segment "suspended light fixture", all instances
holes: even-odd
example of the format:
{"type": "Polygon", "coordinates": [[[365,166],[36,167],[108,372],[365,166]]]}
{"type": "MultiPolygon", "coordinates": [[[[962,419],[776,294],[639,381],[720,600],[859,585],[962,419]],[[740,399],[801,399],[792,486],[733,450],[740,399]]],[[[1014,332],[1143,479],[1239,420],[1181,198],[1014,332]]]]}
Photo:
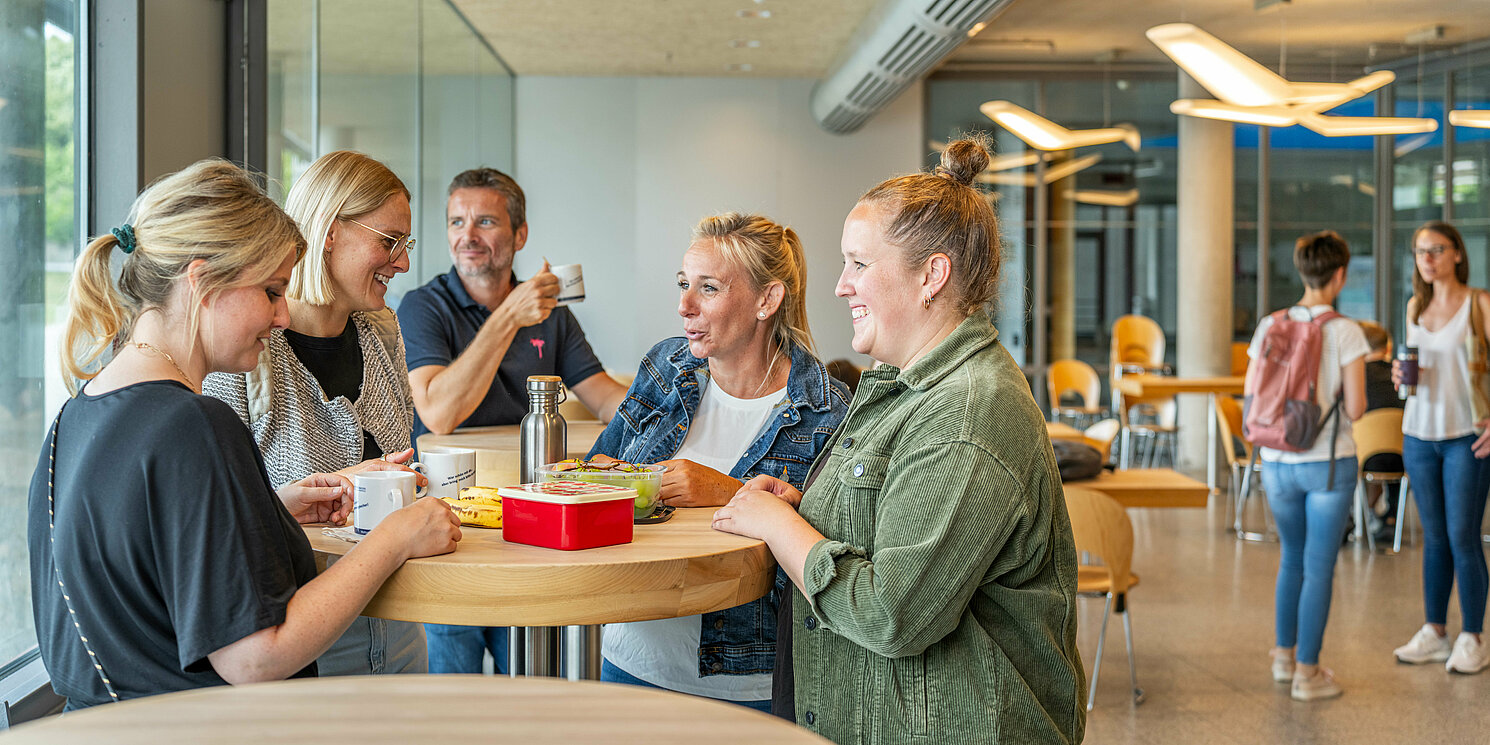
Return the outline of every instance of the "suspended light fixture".
{"type": "Polygon", "coordinates": [[[1140,195],[1138,189],[1132,188],[1119,191],[1111,190],[1070,190],[1065,193],[1066,197],[1080,203],[1102,206],[1123,207],[1135,204],[1139,199],[1140,195]]]}
{"type": "Polygon", "coordinates": [[[1070,130],[1008,101],[987,101],[979,107],[981,112],[1034,148],[1049,151],[1063,150],[1122,141],[1135,151],[1140,149],[1141,139],[1137,129],[1131,125],[1122,125],[1100,129],[1070,130]]]}
{"type": "Polygon", "coordinates": [[[1453,126],[1485,128],[1490,129],[1490,110],[1456,110],[1448,112],[1448,120],[1453,126]]]}
{"type": "Polygon", "coordinates": [[[1317,133],[1328,137],[1398,135],[1425,133],[1436,131],[1439,123],[1434,119],[1411,117],[1378,117],[1374,116],[1360,117],[1328,116],[1313,112],[1306,112],[1299,117],[1299,124],[1317,133]]]}
{"type": "Polygon", "coordinates": [[[1034,173],[985,172],[978,175],[975,179],[980,183],[1031,187],[1041,184],[1051,184],[1088,168],[1103,160],[1100,152],[1063,161],[1045,170],[1042,180],[1037,180],[1034,173]]]}
{"type": "Polygon", "coordinates": [[[1298,123],[1298,112],[1291,107],[1283,106],[1242,106],[1214,100],[1200,99],[1180,99],[1171,103],[1170,110],[1174,114],[1265,126],[1280,127],[1290,126],[1298,123]]]}

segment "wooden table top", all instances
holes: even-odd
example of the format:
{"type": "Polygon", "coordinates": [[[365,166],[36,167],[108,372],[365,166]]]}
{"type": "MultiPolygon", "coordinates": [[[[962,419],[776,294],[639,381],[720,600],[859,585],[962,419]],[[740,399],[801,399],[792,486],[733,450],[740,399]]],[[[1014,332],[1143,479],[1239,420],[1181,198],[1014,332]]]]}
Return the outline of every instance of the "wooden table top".
{"type": "Polygon", "coordinates": [[[1048,435],[1052,440],[1056,439],[1083,440],[1085,436],[1082,431],[1064,423],[1056,422],[1047,422],[1046,425],[1048,435]]]}
{"type": "Polygon", "coordinates": [[[1206,484],[1171,469],[1122,469],[1114,471],[1104,471],[1095,478],[1068,482],[1071,486],[1080,486],[1107,494],[1126,507],[1159,507],[1163,508],[1206,507],[1210,491],[1206,484]]]}
{"type": "Polygon", "coordinates": [[[618,745],[736,745],[763,743],[810,745],[829,741],[781,719],[737,705],[646,687],[538,678],[462,675],[381,675],[303,679],[239,686],[221,686],[108,704],[19,726],[0,737],[6,745],[98,745],[158,745],[162,737],[205,745],[261,745],[265,743],[343,742],[355,745],[430,743],[518,742],[533,745],[556,743],[607,743],[618,745]]]}
{"type": "Polygon", "coordinates": [[[1191,393],[1211,393],[1237,395],[1243,392],[1245,376],[1182,377],[1166,376],[1147,374],[1123,375],[1117,382],[1119,390],[1126,396],[1136,397],[1162,396],[1191,393]]]}
{"type": "MultiPolygon", "coordinates": [[[[408,561],[388,579],[361,614],[395,620],[481,626],[564,626],[674,618],[733,607],[763,597],[773,582],[776,564],[764,542],[711,529],[714,508],[679,508],[667,523],[635,526],[633,543],[570,552],[505,542],[500,529],[463,527],[463,538],[451,554],[408,561]]],[[[321,526],[304,527],[319,562],[350,551],[355,544],[323,535],[321,526]]]]}
{"type": "MultiPolygon", "coordinates": [[[[519,483],[520,425],[506,425],[461,429],[446,435],[427,433],[418,438],[418,447],[440,446],[469,448],[476,451],[476,470],[475,483],[480,486],[502,487],[519,483]]],[[[566,421],[568,458],[584,458],[606,426],[595,420],[566,421]]]]}

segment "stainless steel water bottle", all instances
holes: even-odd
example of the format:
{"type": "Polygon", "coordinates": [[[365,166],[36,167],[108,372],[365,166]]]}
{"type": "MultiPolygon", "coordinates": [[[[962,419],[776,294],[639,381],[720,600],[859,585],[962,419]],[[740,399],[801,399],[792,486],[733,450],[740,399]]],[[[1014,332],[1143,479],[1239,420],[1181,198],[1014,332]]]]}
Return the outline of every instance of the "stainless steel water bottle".
{"type": "Polygon", "coordinates": [[[539,480],[538,467],[561,460],[567,456],[567,424],[556,409],[563,399],[562,379],[558,376],[544,375],[528,376],[526,384],[531,411],[520,422],[520,474],[522,483],[533,483],[539,480]]]}

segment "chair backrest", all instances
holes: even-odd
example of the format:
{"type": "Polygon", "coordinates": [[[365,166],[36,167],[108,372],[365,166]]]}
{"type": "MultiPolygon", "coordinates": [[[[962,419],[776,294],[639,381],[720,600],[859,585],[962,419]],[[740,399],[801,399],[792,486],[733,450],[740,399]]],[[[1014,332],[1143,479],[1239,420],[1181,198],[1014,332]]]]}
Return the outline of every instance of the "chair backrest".
{"type": "Polygon", "coordinates": [[[1111,447],[1121,429],[1121,424],[1119,420],[1114,418],[1109,418],[1096,423],[1086,429],[1083,434],[1084,441],[1099,451],[1103,464],[1109,460],[1111,447]]]}
{"type": "Polygon", "coordinates": [[[1363,464],[1373,455],[1384,454],[1394,454],[1401,455],[1403,442],[1402,424],[1403,410],[1396,408],[1381,408],[1366,412],[1361,418],[1352,423],[1352,434],[1355,444],[1358,463],[1363,464]]]}
{"type": "Polygon", "coordinates": [[[1095,369],[1085,362],[1075,359],[1063,359],[1051,363],[1047,370],[1047,381],[1050,404],[1053,412],[1058,410],[1061,396],[1071,392],[1077,394],[1082,400],[1082,409],[1096,411],[1100,405],[1101,395],[1101,379],[1095,369]]]}
{"type": "Polygon", "coordinates": [[[1110,359],[1113,371],[1112,378],[1119,377],[1122,364],[1135,364],[1147,368],[1161,368],[1164,363],[1166,344],[1164,333],[1158,323],[1147,317],[1135,315],[1123,315],[1115,321],[1112,328],[1110,359]]]}
{"type": "Polygon", "coordinates": [[[1216,397],[1216,412],[1221,435],[1228,461],[1234,464],[1250,462],[1252,445],[1241,436],[1242,408],[1240,403],[1235,397],[1222,395],[1216,397]],[[1243,453],[1239,456],[1235,453],[1234,440],[1240,440],[1243,445],[1243,453]]]}
{"type": "Polygon", "coordinates": [[[1109,571],[1113,594],[1125,593],[1129,586],[1134,538],[1132,526],[1125,509],[1109,496],[1087,488],[1066,485],[1064,489],[1076,550],[1096,556],[1109,571]]]}
{"type": "Polygon", "coordinates": [[[1246,374],[1250,359],[1248,352],[1250,345],[1248,342],[1234,342],[1231,346],[1231,361],[1230,374],[1234,376],[1242,376],[1246,374]]]}

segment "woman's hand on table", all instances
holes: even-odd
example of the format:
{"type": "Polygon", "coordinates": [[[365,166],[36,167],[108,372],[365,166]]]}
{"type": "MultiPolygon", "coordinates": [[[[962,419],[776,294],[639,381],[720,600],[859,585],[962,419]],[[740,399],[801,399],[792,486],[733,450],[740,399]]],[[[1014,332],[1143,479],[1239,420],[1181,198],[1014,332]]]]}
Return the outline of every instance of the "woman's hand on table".
{"type": "Polygon", "coordinates": [[[407,465],[413,458],[414,450],[410,448],[400,452],[386,454],[380,458],[370,459],[335,472],[345,476],[349,479],[359,473],[374,471],[404,471],[416,474],[416,484],[421,487],[429,485],[427,477],[407,465]]]}
{"type": "Polygon", "coordinates": [[[714,513],[712,527],[717,530],[771,542],[782,528],[796,522],[803,522],[793,505],[769,491],[742,488],[729,502],[714,513]]]}
{"type": "Polygon", "coordinates": [[[340,526],[350,513],[353,505],[353,486],[347,477],[338,473],[327,474],[315,473],[301,480],[284,485],[277,490],[277,494],[293,517],[300,523],[313,523],[324,522],[340,526]]]}
{"type": "Polygon", "coordinates": [[[461,539],[460,523],[458,518],[443,500],[433,497],[424,497],[416,500],[413,504],[395,511],[386,517],[368,537],[381,532],[401,542],[405,560],[448,553],[455,551],[457,542],[461,539]]]}
{"type": "Polygon", "coordinates": [[[725,474],[686,459],[662,460],[656,464],[668,468],[662,475],[659,494],[659,499],[665,504],[676,507],[722,506],[726,504],[741,488],[741,483],[725,474]]]}
{"type": "Polygon", "coordinates": [[[768,492],[787,502],[794,508],[800,506],[802,493],[790,484],[780,479],[766,475],[758,475],[747,482],[736,492],[759,490],[768,492]]]}

